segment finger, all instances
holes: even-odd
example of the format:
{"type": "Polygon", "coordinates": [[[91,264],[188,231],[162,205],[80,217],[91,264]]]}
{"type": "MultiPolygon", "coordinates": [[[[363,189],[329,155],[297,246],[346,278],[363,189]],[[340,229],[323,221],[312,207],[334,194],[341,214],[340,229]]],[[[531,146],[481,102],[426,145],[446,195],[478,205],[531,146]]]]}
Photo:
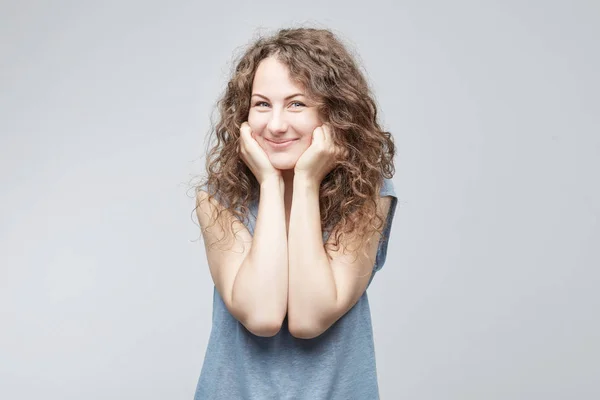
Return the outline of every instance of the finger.
{"type": "Polygon", "coordinates": [[[328,136],[326,131],[326,127],[327,126],[323,125],[318,128],[319,142],[321,142],[325,145],[327,145],[329,141],[328,140],[328,136]]]}
{"type": "Polygon", "coordinates": [[[326,141],[331,142],[333,141],[332,133],[332,129],[330,125],[326,123],[327,124],[323,124],[322,129],[323,127],[324,136],[326,141]]]}
{"type": "Polygon", "coordinates": [[[332,136],[332,128],[328,125],[330,124],[325,124],[322,126],[323,138],[325,143],[325,147],[329,150],[330,153],[337,157],[340,157],[341,155],[337,145],[335,143],[332,136]]]}
{"type": "Polygon", "coordinates": [[[250,127],[246,122],[241,125],[240,130],[240,137],[238,149],[238,152],[241,153],[247,152],[248,148],[248,147],[251,143],[252,139],[252,132],[250,127]]]}
{"type": "Polygon", "coordinates": [[[310,145],[312,146],[313,144],[318,142],[320,138],[316,137],[319,136],[319,130],[322,127],[318,126],[314,129],[310,139],[310,145]]]}
{"type": "Polygon", "coordinates": [[[314,143],[318,143],[322,141],[322,128],[319,126],[314,129],[312,133],[312,141],[311,145],[314,143]]]}
{"type": "Polygon", "coordinates": [[[250,135],[252,130],[247,122],[243,122],[240,128],[240,135],[245,134],[250,135]]]}

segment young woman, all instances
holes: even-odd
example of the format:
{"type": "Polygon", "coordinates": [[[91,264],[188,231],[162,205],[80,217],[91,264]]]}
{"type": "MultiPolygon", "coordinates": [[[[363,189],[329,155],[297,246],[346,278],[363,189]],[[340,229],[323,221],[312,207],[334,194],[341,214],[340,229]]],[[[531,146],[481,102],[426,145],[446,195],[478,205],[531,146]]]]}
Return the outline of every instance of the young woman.
{"type": "Polygon", "coordinates": [[[213,131],[217,139],[206,160],[207,178],[197,189],[197,212],[206,248],[207,259],[214,284],[212,331],[194,399],[250,399],[371,400],[379,398],[370,310],[366,290],[374,275],[384,264],[391,225],[397,201],[392,182],[395,148],[391,134],[378,125],[376,105],[364,78],[350,54],[329,30],[284,29],[251,45],[239,61],[219,106],[220,118],[213,131]]]}

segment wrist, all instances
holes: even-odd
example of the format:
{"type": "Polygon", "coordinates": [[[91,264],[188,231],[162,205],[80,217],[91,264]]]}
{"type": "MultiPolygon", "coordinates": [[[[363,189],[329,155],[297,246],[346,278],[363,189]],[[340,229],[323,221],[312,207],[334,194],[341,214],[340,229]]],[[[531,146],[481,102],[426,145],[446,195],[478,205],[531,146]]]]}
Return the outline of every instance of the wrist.
{"type": "Polygon", "coordinates": [[[265,177],[260,183],[260,189],[263,190],[265,189],[269,190],[269,188],[278,188],[282,190],[283,192],[284,188],[284,181],[282,176],[280,175],[270,175],[272,176],[265,177]]]}
{"type": "Polygon", "coordinates": [[[304,173],[295,173],[294,178],[294,187],[297,188],[314,188],[318,189],[320,186],[320,182],[316,179],[304,173]]]}

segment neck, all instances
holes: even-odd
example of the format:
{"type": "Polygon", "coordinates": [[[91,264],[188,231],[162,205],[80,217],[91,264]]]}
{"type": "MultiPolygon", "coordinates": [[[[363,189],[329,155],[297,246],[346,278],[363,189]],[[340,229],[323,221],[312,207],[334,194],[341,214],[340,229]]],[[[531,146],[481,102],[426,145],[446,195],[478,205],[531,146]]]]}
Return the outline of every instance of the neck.
{"type": "Polygon", "coordinates": [[[286,189],[291,188],[293,187],[293,183],[294,177],[295,174],[293,169],[289,169],[291,170],[282,170],[282,175],[285,185],[286,189]]]}
{"type": "Polygon", "coordinates": [[[293,196],[293,183],[295,174],[293,169],[288,170],[282,170],[282,175],[284,183],[285,190],[284,197],[284,202],[286,211],[286,215],[290,216],[289,215],[291,208],[291,204],[293,196]]]}

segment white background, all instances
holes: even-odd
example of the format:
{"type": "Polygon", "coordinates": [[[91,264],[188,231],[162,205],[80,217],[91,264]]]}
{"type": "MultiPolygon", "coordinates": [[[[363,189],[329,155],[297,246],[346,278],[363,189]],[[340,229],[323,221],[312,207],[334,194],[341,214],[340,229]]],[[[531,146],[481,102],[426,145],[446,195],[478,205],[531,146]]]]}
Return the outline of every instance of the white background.
{"type": "Polygon", "coordinates": [[[394,134],[397,150],[395,184],[399,199],[386,264],[369,289],[374,323],[380,390],[383,399],[600,399],[600,293],[600,168],[599,77],[600,4],[595,1],[455,1],[164,2],[152,1],[1,1],[0,6],[0,399],[192,399],[210,332],[213,288],[195,218],[190,180],[203,171],[205,141],[211,111],[228,78],[232,57],[258,33],[297,24],[332,28],[360,57],[377,98],[384,127],[394,134]]]}

